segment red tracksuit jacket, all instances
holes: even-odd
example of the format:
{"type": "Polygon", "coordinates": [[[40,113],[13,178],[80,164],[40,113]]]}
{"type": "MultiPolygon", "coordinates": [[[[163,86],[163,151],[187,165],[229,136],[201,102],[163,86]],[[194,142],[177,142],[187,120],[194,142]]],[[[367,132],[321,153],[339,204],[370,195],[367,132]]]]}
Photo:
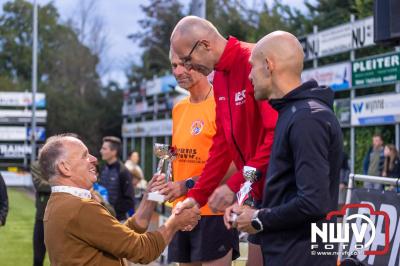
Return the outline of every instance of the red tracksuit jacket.
{"type": "Polygon", "coordinates": [[[217,131],[213,139],[213,143],[209,153],[209,157],[201,175],[193,188],[189,190],[188,197],[192,197],[202,206],[206,204],[210,195],[220,184],[232,160],[239,171],[229,178],[227,185],[235,192],[239,191],[241,185],[244,181],[242,173],[243,166],[248,165],[256,168],[262,172],[262,179],[253,185],[253,195],[255,199],[261,201],[266,172],[268,165],[272,146],[275,126],[277,119],[277,112],[265,101],[257,102],[254,97],[254,89],[248,77],[251,70],[251,66],[248,61],[254,44],[241,42],[230,36],[221,58],[215,67],[215,72],[213,84],[214,88],[214,96],[216,103],[216,119],[217,131]]]}

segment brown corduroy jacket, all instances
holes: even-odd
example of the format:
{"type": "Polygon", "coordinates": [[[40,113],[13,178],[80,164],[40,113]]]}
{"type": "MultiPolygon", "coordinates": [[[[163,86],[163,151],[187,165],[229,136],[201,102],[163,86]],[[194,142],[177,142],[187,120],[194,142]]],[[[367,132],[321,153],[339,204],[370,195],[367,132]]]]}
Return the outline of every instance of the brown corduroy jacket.
{"type": "Polygon", "coordinates": [[[109,266],[118,265],[124,265],[122,258],[125,258],[132,262],[145,264],[154,260],[162,253],[166,246],[162,235],[158,232],[146,232],[136,224],[134,216],[127,220],[126,224],[120,224],[102,205],[91,199],[84,199],[65,193],[52,193],[46,208],[44,219],[44,226],[45,242],[49,255],[51,265],[58,266],[66,265],[70,266],[75,265],[105,265],[109,266]]]}

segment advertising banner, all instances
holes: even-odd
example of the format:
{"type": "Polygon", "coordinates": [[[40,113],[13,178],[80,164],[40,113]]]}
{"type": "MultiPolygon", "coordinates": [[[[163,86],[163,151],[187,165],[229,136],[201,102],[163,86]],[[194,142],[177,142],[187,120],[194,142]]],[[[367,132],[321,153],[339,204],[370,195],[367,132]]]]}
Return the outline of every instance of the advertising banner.
{"type": "Polygon", "coordinates": [[[351,123],[351,103],[350,99],[338,99],[334,101],[334,111],[341,126],[344,127],[349,127],[351,123]]]}
{"type": "Polygon", "coordinates": [[[352,72],[353,86],[355,87],[364,86],[377,86],[387,84],[391,84],[400,81],[400,53],[391,53],[355,60],[352,64],[352,72]]]}
{"type": "MultiPolygon", "coordinates": [[[[32,106],[32,93],[24,92],[0,92],[0,106],[10,106],[21,107],[32,106]]],[[[36,107],[40,108],[44,108],[46,105],[45,93],[36,93],[35,101],[36,103],[36,107]]]]}
{"type": "Polygon", "coordinates": [[[24,158],[27,154],[31,154],[31,147],[30,145],[20,144],[7,144],[3,143],[1,144],[0,145],[0,158],[11,159],[9,158],[15,159],[13,158],[19,159],[24,158]]]}
{"type": "Polygon", "coordinates": [[[166,120],[144,121],[142,122],[130,123],[123,125],[122,129],[122,133],[123,137],[139,137],[162,136],[168,136],[172,135],[172,122],[171,118],[166,120]]]}
{"type": "Polygon", "coordinates": [[[350,209],[349,214],[356,218],[351,222],[357,224],[361,227],[366,223],[365,230],[366,240],[360,243],[357,242],[355,233],[350,234],[350,240],[349,245],[345,249],[352,253],[357,250],[357,259],[361,261],[363,265],[386,266],[396,266],[400,264],[400,197],[395,191],[386,191],[383,194],[382,191],[362,189],[358,188],[353,190],[352,194],[351,203],[360,204],[367,204],[371,206],[372,210],[365,208],[350,209]],[[356,248],[358,244],[360,249],[356,248]],[[366,224],[370,221],[369,225],[366,224]],[[370,241],[370,245],[367,244],[370,241]]]}
{"type": "Polygon", "coordinates": [[[145,86],[146,94],[147,96],[169,92],[173,90],[177,84],[175,77],[171,75],[166,75],[152,80],[146,81],[145,86]]]}
{"type": "MultiPolygon", "coordinates": [[[[3,109],[5,110],[0,110],[0,123],[30,123],[32,119],[32,114],[30,110],[7,110],[3,109]]],[[[36,117],[37,123],[45,123],[47,118],[47,111],[45,110],[37,110],[36,113],[36,117]]]]}
{"type": "Polygon", "coordinates": [[[353,99],[351,103],[351,124],[354,126],[377,125],[386,124],[392,124],[400,121],[400,94],[386,94],[382,95],[379,95],[360,98],[353,99]]]}
{"type": "Polygon", "coordinates": [[[349,62],[342,63],[336,64],[320,67],[313,69],[308,69],[302,72],[302,81],[304,82],[311,79],[315,79],[319,85],[324,85],[329,86],[332,90],[337,91],[346,90],[351,88],[351,63],[349,62]]]}
{"type": "Polygon", "coordinates": [[[357,49],[374,45],[373,36],[374,36],[373,17],[369,17],[364,19],[356,21],[353,23],[348,23],[324,30],[315,34],[313,33],[303,37],[299,38],[300,43],[302,44],[305,55],[305,60],[311,60],[318,57],[322,57],[357,49]]]}
{"type": "MultiPolygon", "coordinates": [[[[30,140],[31,134],[31,130],[30,128],[14,126],[0,126],[0,141],[21,141],[30,140]]],[[[40,141],[44,141],[45,139],[45,128],[43,127],[37,127],[36,130],[36,140],[40,141]]]]}

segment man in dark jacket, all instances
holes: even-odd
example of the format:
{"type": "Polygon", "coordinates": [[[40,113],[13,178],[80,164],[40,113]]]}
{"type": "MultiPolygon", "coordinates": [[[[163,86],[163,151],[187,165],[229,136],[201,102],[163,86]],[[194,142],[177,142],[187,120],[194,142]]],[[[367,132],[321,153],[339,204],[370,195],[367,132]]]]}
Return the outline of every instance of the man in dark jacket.
{"type": "Polygon", "coordinates": [[[328,213],[337,209],[340,167],[342,152],[342,135],[340,126],[333,112],[333,91],[326,87],[319,87],[316,81],[311,80],[301,85],[301,76],[304,54],[301,46],[296,37],[289,33],[278,31],[268,35],[258,42],[251,55],[252,70],[250,76],[255,89],[255,96],[257,100],[269,99],[273,108],[277,110],[279,115],[263,196],[261,210],[234,207],[226,209],[225,220],[227,225],[232,210],[240,214],[237,220],[238,229],[251,233],[258,233],[261,239],[264,259],[264,264],[270,266],[284,266],[336,265],[336,257],[325,255],[312,255],[311,242],[311,223],[319,224],[325,221],[325,217],[328,213]]]}
{"type": "Polygon", "coordinates": [[[1,174],[0,175],[0,226],[4,226],[5,225],[8,212],[8,199],[7,188],[3,178],[1,174]]]}
{"type": "Polygon", "coordinates": [[[116,218],[120,221],[126,220],[128,211],[134,208],[134,193],[132,183],[132,176],[128,170],[118,158],[121,146],[121,142],[119,138],[111,136],[103,137],[103,144],[100,151],[102,158],[107,164],[102,168],[99,179],[99,184],[105,187],[108,191],[109,202],[114,207],[116,214],[116,218]]]}
{"type": "MultiPolygon", "coordinates": [[[[376,133],[372,138],[372,145],[365,156],[363,162],[363,174],[365,175],[378,176],[382,176],[384,163],[384,149],[382,136],[376,133]]],[[[383,184],[369,182],[364,182],[364,188],[383,190],[383,184]]]]}
{"type": "Polygon", "coordinates": [[[36,203],[35,201],[36,208],[35,225],[34,223],[33,241],[34,257],[33,266],[42,266],[44,261],[46,250],[44,239],[44,233],[43,220],[44,214],[51,192],[51,187],[48,181],[44,177],[41,172],[40,167],[38,161],[36,161],[31,164],[31,173],[33,184],[35,188],[36,192],[36,203]]]}

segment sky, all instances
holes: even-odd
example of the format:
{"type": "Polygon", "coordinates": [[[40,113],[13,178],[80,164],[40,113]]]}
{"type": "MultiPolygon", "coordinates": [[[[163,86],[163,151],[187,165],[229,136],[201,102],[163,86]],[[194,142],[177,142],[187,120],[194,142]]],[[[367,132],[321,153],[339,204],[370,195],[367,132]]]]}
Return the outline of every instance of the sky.
{"type": "MultiPolygon", "coordinates": [[[[148,0],[96,0],[97,13],[103,20],[106,33],[108,37],[108,49],[101,59],[103,64],[107,66],[108,71],[106,75],[102,76],[103,83],[107,83],[108,80],[117,80],[121,86],[125,86],[126,82],[126,78],[125,73],[131,62],[138,62],[140,58],[141,50],[137,43],[135,43],[128,39],[127,36],[140,30],[138,21],[145,17],[139,5],[146,5],[148,0]]],[[[90,1],[88,0],[52,0],[59,12],[63,21],[73,17],[78,9],[80,1],[90,1]]],[[[283,3],[302,9],[304,8],[303,0],[282,0],[283,3]]],[[[50,0],[36,0],[41,6],[50,2],[50,0]]],[[[1,7],[8,0],[0,0],[1,7]]],[[[247,0],[248,3],[261,2],[254,0],[247,0]]],[[[270,4],[273,0],[265,0],[270,4]]]]}

